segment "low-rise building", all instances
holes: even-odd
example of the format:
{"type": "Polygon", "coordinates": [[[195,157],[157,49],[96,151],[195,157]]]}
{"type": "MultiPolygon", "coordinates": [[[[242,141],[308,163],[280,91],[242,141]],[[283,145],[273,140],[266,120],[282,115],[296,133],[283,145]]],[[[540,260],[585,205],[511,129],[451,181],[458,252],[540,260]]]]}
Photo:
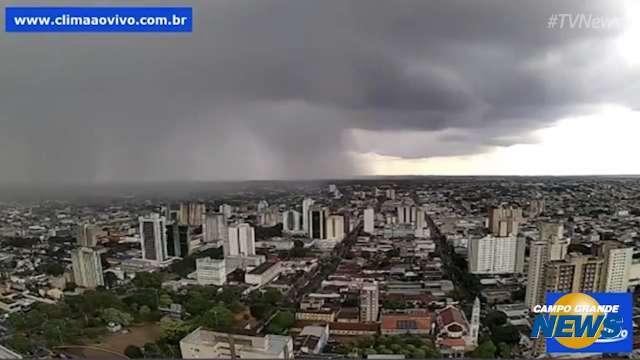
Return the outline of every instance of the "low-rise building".
{"type": "Polygon", "coordinates": [[[202,328],[198,328],[180,341],[180,349],[183,358],[188,359],[236,358],[243,359],[290,359],[293,355],[293,341],[291,337],[278,335],[252,336],[212,331],[202,328]]]}

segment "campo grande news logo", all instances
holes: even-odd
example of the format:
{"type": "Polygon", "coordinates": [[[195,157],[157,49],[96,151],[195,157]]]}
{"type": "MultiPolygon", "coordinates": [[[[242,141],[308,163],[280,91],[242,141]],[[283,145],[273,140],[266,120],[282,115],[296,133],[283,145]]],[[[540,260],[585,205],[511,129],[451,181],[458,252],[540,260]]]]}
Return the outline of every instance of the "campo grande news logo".
{"type": "Polygon", "coordinates": [[[632,297],[631,293],[546,293],[546,305],[536,305],[532,310],[537,314],[534,321],[531,338],[545,337],[547,344],[547,352],[552,353],[624,353],[631,352],[633,348],[632,297]]]}

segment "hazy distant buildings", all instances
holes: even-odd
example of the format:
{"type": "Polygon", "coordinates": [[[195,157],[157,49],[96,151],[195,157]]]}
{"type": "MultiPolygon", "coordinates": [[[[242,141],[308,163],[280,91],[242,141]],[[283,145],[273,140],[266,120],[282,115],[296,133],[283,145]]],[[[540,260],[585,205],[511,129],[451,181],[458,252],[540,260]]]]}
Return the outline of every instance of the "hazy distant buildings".
{"type": "Polygon", "coordinates": [[[210,285],[221,286],[226,283],[226,268],[224,259],[212,259],[208,257],[196,259],[196,278],[199,285],[210,285]]]}
{"type": "Polygon", "coordinates": [[[99,253],[93,249],[85,247],[81,247],[71,251],[72,266],[75,284],[81,287],[92,289],[104,285],[104,280],[101,261],[99,253]]]}
{"type": "Polygon", "coordinates": [[[166,219],[158,214],[152,214],[147,217],[140,217],[139,220],[142,255],[143,259],[155,262],[161,262],[167,259],[166,232],[166,219]]]}
{"type": "Polygon", "coordinates": [[[522,220],[522,209],[510,207],[506,208],[501,206],[499,207],[490,209],[488,220],[488,227],[491,234],[498,237],[504,237],[513,235],[517,237],[519,230],[519,225],[522,220]]]}
{"type": "Polygon", "coordinates": [[[189,203],[187,204],[180,204],[180,207],[178,216],[178,220],[180,224],[184,225],[201,226],[206,212],[206,205],[202,203],[189,203]]]}
{"type": "Polygon", "coordinates": [[[481,238],[473,238],[469,240],[469,271],[474,274],[498,274],[519,273],[523,272],[526,243],[524,238],[519,238],[515,236],[500,237],[496,237],[491,234],[481,238]]]}
{"type": "Polygon", "coordinates": [[[374,234],[375,226],[375,212],[373,208],[368,208],[364,210],[364,232],[371,234],[374,234]]]}
{"type": "Polygon", "coordinates": [[[225,218],[225,219],[229,220],[231,218],[233,211],[233,207],[230,205],[227,204],[223,204],[219,206],[219,212],[223,214],[225,218]]]}
{"type": "Polygon", "coordinates": [[[225,248],[225,256],[236,256],[240,255],[245,256],[251,256],[255,255],[255,230],[250,224],[244,223],[229,225],[228,232],[228,239],[225,248]]]}

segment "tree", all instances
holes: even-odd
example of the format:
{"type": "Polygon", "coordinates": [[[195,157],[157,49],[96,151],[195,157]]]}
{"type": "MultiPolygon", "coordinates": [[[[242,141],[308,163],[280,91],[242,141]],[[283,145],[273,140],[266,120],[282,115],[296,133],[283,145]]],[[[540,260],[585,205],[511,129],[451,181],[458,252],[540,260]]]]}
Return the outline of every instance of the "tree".
{"type": "Polygon", "coordinates": [[[139,288],[151,288],[160,289],[162,285],[163,278],[162,273],[158,273],[138,272],[133,280],[134,285],[139,288]]]}
{"type": "Polygon", "coordinates": [[[209,309],[211,305],[210,301],[200,294],[196,293],[190,296],[184,305],[187,312],[193,316],[199,316],[205,313],[209,309]]]}
{"type": "Polygon", "coordinates": [[[107,324],[111,322],[117,323],[123,326],[129,326],[133,320],[133,316],[126,312],[113,308],[102,309],[100,316],[103,321],[107,324]]]}
{"type": "Polygon", "coordinates": [[[279,311],[274,317],[271,321],[267,327],[267,332],[273,334],[283,334],[295,324],[295,316],[292,312],[288,311],[279,311]]]}
{"type": "Polygon", "coordinates": [[[263,319],[269,312],[271,308],[271,306],[265,303],[260,302],[250,306],[250,311],[251,315],[257,319],[263,319]]]}
{"type": "Polygon", "coordinates": [[[518,329],[514,326],[510,324],[500,326],[492,329],[491,340],[495,343],[517,344],[520,339],[520,335],[518,329]]]}
{"type": "Polygon", "coordinates": [[[134,359],[144,358],[143,350],[139,347],[134,345],[130,345],[125,348],[124,354],[129,358],[134,359]]]}
{"type": "Polygon", "coordinates": [[[194,326],[190,323],[183,321],[177,320],[179,321],[171,321],[161,324],[161,341],[165,342],[169,344],[179,344],[180,340],[193,330],[194,326]]]}
{"type": "Polygon", "coordinates": [[[168,294],[164,294],[160,296],[159,301],[160,302],[160,306],[164,308],[169,307],[173,302],[173,301],[172,297],[168,294]]]}
{"type": "Polygon", "coordinates": [[[503,342],[498,344],[499,356],[502,358],[511,358],[512,348],[510,345],[503,342]]]}
{"type": "Polygon", "coordinates": [[[494,344],[491,340],[488,340],[480,344],[475,350],[470,353],[470,357],[475,358],[494,358],[495,356],[496,350],[497,350],[494,344]]]}
{"type": "Polygon", "coordinates": [[[201,316],[200,321],[201,325],[213,329],[226,329],[230,327],[233,323],[234,319],[233,313],[223,305],[219,304],[210,309],[206,313],[201,316]]]}

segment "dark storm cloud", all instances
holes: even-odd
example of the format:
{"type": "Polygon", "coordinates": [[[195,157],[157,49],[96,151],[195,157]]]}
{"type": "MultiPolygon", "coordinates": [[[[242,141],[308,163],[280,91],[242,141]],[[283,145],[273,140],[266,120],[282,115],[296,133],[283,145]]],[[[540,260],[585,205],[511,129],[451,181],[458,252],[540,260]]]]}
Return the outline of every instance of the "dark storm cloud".
{"type": "MultiPolygon", "coordinates": [[[[555,31],[545,28],[550,13],[592,13],[604,16],[622,16],[621,2],[601,0],[552,1],[304,0],[205,0],[193,3],[195,18],[193,34],[0,34],[0,167],[0,180],[40,182],[195,179],[294,178],[346,176],[366,172],[366,167],[351,160],[350,151],[416,158],[472,153],[486,148],[530,141],[529,133],[563,116],[579,114],[602,101],[634,105],[638,75],[610,60],[610,45],[621,30],[555,31]],[[385,132],[446,131],[425,145],[416,135],[401,146],[393,142],[351,141],[354,129],[384,137],[385,132]]],[[[115,0],[98,5],[117,5],[115,0]]],[[[67,1],[70,5],[87,4],[67,1]]]]}

